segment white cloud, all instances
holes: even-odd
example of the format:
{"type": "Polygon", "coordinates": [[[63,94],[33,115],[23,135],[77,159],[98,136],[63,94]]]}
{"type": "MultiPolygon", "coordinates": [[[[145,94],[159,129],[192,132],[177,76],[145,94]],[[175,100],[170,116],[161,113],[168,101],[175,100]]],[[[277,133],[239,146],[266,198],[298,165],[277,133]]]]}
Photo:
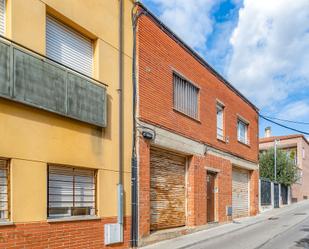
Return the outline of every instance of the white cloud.
{"type": "MultiPolygon", "coordinates": [[[[309,0],[244,0],[244,4],[239,13],[239,20],[237,25],[230,40],[232,47],[232,55],[227,71],[228,79],[247,96],[252,100],[260,107],[267,107],[286,100],[292,95],[301,90],[309,95],[309,0]]],[[[296,107],[301,103],[294,103],[296,107]]],[[[292,110],[294,106],[287,106],[292,110]]]]}
{"type": "Polygon", "coordinates": [[[299,100],[300,101],[293,102],[283,107],[279,114],[276,116],[279,118],[291,120],[302,120],[303,118],[307,118],[309,115],[309,103],[305,101],[299,100]]]}
{"type": "Polygon", "coordinates": [[[160,9],[161,14],[160,19],[178,35],[187,43],[195,49],[199,49],[204,47],[207,40],[207,36],[212,32],[213,25],[211,19],[209,18],[211,9],[217,2],[214,0],[193,0],[195,1],[187,0],[152,0],[160,9]]]}

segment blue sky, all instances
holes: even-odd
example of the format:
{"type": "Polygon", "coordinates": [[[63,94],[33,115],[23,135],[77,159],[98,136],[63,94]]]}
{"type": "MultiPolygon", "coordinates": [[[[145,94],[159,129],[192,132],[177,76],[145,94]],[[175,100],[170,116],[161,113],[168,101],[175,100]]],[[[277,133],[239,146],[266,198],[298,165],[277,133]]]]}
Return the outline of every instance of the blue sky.
{"type": "MultiPolygon", "coordinates": [[[[142,0],[144,4],[168,26],[186,42],[204,57],[206,61],[210,64],[255,104],[260,108],[260,113],[267,116],[296,121],[309,122],[309,0],[193,0],[142,0]]],[[[263,136],[265,126],[271,126],[273,135],[293,134],[294,132],[260,119],[260,136],[263,136]]],[[[281,122],[281,123],[309,133],[309,125],[281,122]]]]}

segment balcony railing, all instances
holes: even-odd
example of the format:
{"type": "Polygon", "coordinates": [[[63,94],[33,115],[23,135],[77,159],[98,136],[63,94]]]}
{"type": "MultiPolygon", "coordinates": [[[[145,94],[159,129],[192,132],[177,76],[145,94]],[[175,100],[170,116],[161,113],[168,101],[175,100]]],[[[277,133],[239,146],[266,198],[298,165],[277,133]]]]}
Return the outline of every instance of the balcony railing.
{"type": "Polygon", "coordinates": [[[0,96],[6,98],[68,117],[98,126],[102,127],[106,127],[106,87],[92,79],[47,58],[37,54],[14,43],[0,38],[0,96]]]}

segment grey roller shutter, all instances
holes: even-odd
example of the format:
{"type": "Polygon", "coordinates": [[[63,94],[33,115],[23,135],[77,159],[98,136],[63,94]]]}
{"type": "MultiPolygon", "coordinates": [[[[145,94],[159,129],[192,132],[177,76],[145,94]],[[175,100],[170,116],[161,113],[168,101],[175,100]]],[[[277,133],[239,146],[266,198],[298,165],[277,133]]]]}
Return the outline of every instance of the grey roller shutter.
{"type": "Polygon", "coordinates": [[[186,80],[174,73],[173,75],[174,91],[174,108],[179,111],[193,118],[198,119],[198,99],[199,89],[192,84],[188,81],[186,80]]]}
{"type": "Polygon", "coordinates": [[[5,0],[0,0],[0,35],[4,35],[5,33],[5,0]]]}
{"type": "Polygon", "coordinates": [[[93,52],[92,41],[65,25],[61,23],[57,20],[51,16],[47,16],[46,25],[46,53],[47,57],[74,69],[88,76],[92,76],[93,52]]]}
{"type": "Polygon", "coordinates": [[[249,179],[248,172],[247,170],[237,169],[233,169],[232,174],[232,200],[233,214],[233,218],[244,217],[249,215],[249,179]]]}

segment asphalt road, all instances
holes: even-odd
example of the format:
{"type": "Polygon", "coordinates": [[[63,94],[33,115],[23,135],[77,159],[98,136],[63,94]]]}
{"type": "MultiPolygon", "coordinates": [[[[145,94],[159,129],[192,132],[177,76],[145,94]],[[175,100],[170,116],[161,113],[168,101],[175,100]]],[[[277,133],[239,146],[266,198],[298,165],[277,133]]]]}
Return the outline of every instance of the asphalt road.
{"type": "Polygon", "coordinates": [[[307,205],[291,210],[283,214],[269,218],[268,220],[262,222],[216,238],[204,241],[186,248],[191,249],[294,249],[309,248],[309,203],[307,205]]]}

